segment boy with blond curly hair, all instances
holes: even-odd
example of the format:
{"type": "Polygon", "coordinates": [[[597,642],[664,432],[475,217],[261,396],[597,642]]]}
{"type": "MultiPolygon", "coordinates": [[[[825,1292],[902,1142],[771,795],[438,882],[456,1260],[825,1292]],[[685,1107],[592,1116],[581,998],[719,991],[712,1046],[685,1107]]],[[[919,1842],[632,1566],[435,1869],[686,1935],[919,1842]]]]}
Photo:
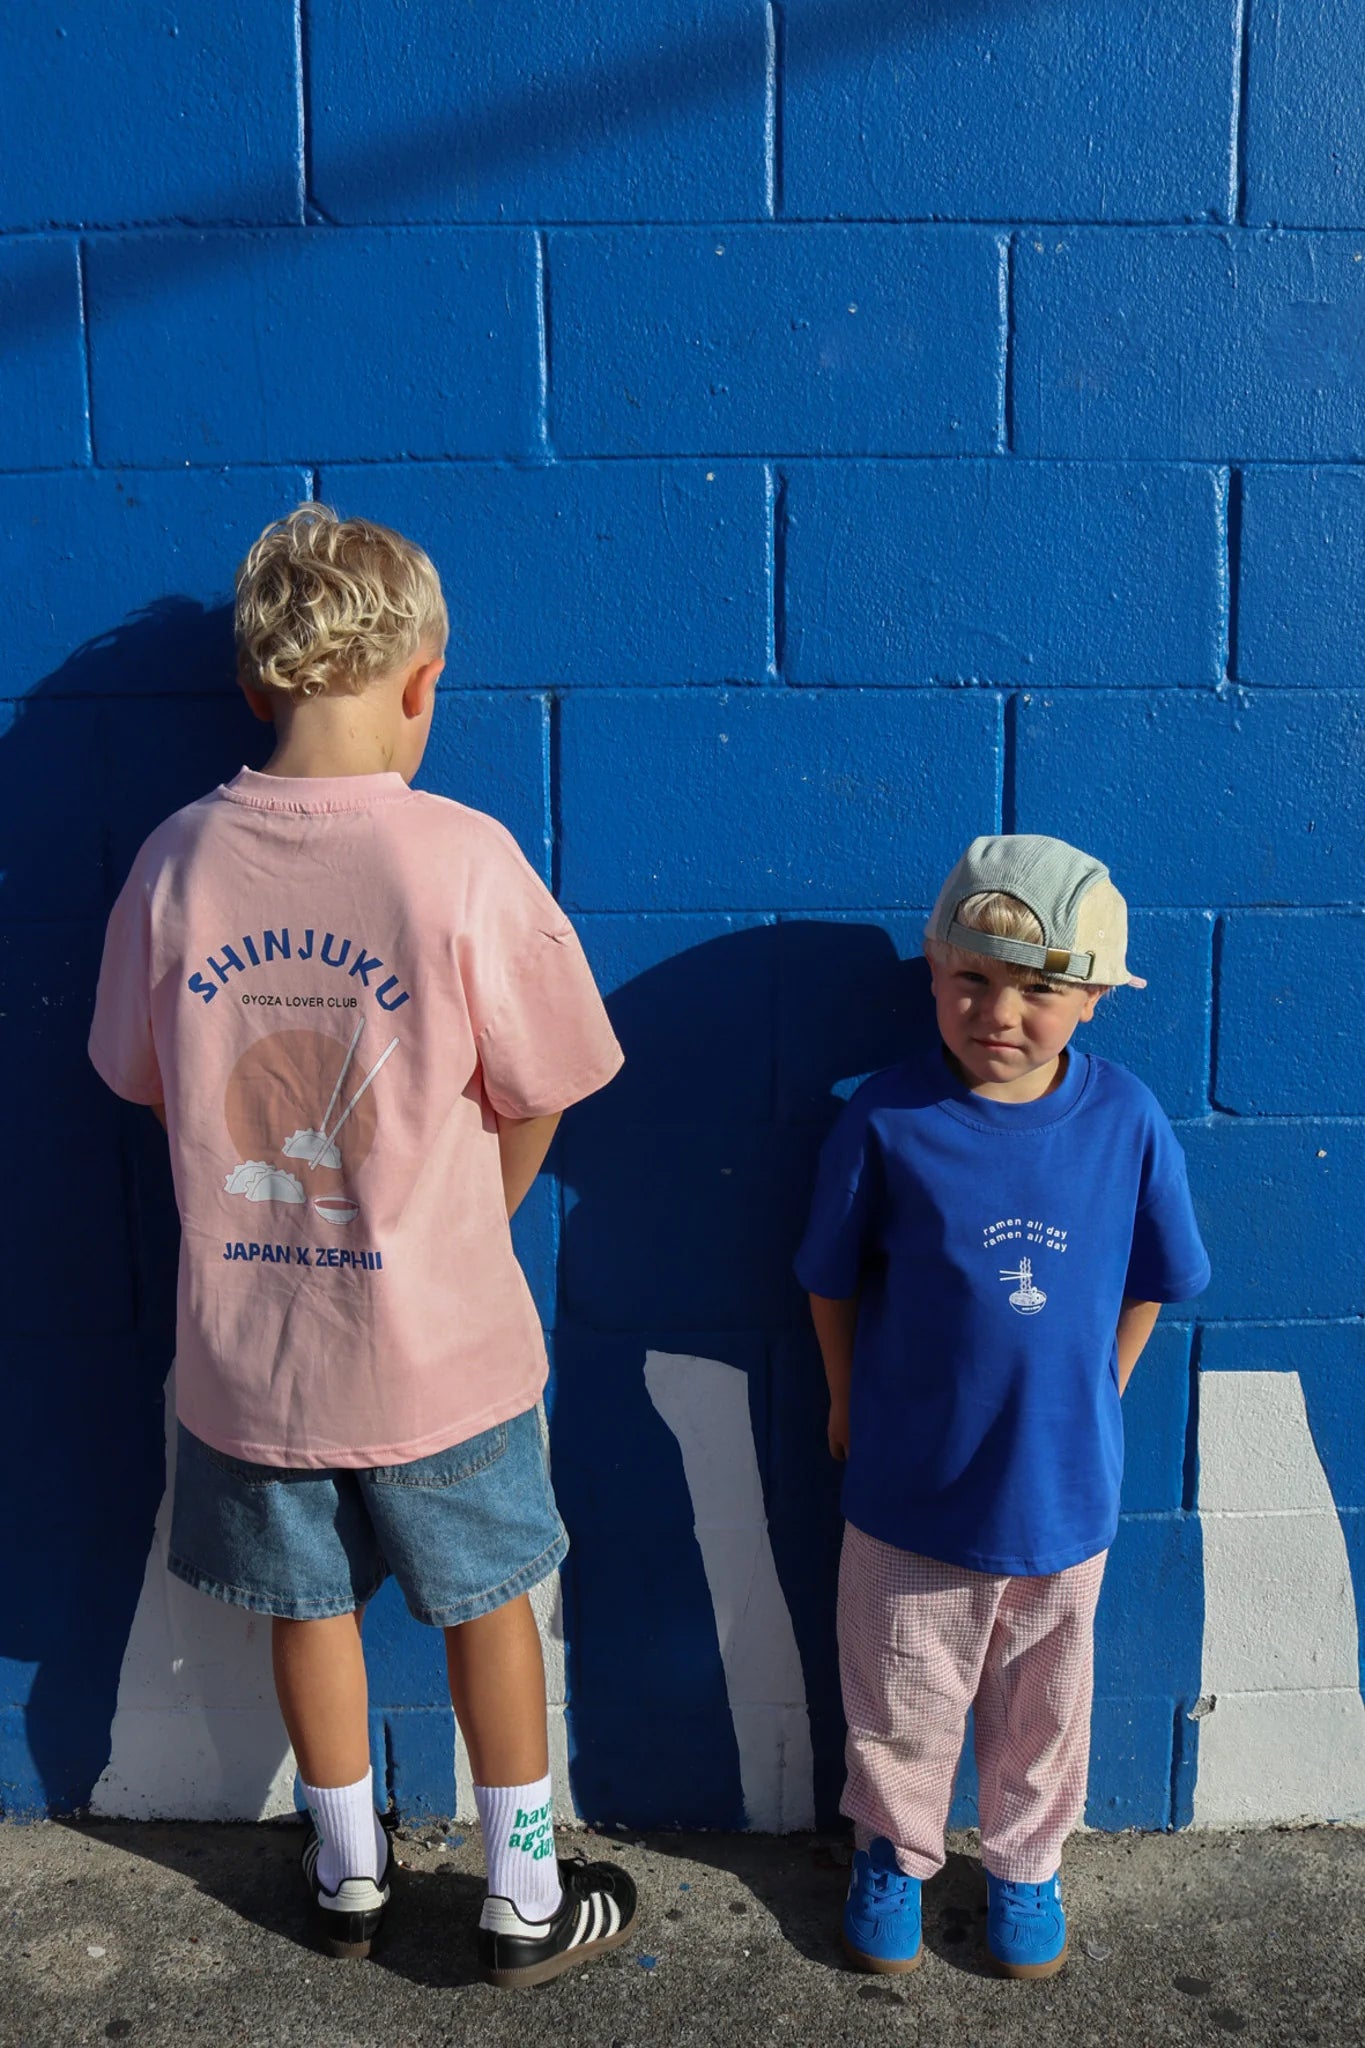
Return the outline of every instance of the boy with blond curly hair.
{"type": "Polygon", "coordinates": [[[1210,1273],[1191,1210],[1182,1152],[1160,1107],[1136,1077],[1070,1043],[1113,986],[1146,986],[1126,969],[1127,911],[1103,864],[1055,838],[1015,835],[975,840],[947,879],[925,933],[940,1040],[932,1054],[875,1076],[856,1093],[827,1141],[797,1272],[809,1295],[830,1389],[829,1448],[846,1465],[838,1621],[849,1769],[842,1810],[855,1822],[856,1849],[842,1935],[856,1966],[889,1974],[914,1969],[921,1955],[921,1883],[943,1865],[945,1820],[968,1709],[974,1705],[982,1858],[988,1881],[988,1953],[1004,1975],[1043,1978],[1063,1967],[1067,1940],[1058,1869],[1064,1841],[1083,1813],[1088,1759],[1094,1616],[1107,1550],[1116,1532],[1123,1449],[1120,1397],[1164,1303],[1199,1294],[1210,1273]]]}
{"type": "Polygon", "coordinates": [[[153,1108],[168,1130],[182,1228],[176,1370],[178,1433],[169,1569],[206,1594],[273,1617],[274,1679],[312,1821],[302,1857],[319,1937],[334,1955],[367,1955],[388,1906],[390,1853],[373,1802],[361,1629],[364,1608],[392,1571],[415,1618],[444,1630],[452,1701],[473,1765],[490,1884],[477,1935],[483,1975],[498,1985],[534,1984],[627,1939],[636,1906],[631,1880],[615,1866],[555,1861],[541,1646],[527,1592],[557,1568],[568,1546],[550,1485],[540,1401],[547,1370],[542,1336],[508,1225],[541,1166],[563,1109],[609,1081],[622,1058],[573,930],[503,827],[475,810],[413,789],[437,702],[448,624],[437,572],[424,552],[391,530],[308,503],[264,532],[237,573],[236,624],[240,680],[253,713],[276,728],[272,756],[166,821],[140,851],[110,919],[91,1040],[93,1063],[116,1093],[153,1108]]]}

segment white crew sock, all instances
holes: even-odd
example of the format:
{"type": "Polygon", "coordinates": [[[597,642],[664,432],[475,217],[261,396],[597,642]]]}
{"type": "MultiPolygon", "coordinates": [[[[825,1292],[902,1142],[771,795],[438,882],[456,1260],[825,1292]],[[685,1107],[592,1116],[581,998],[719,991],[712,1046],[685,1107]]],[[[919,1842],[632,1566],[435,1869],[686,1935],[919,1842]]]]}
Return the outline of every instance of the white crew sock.
{"type": "Polygon", "coordinates": [[[551,1918],[563,1898],[553,1836],[551,1779],[548,1774],[538,1783],[512,1787],[473,1786],[483,1838],[490,1896],[509,1899],[523,1919],[538,1922],[551,1918]]]}
{"type": "Polygon", "coordinates": [[[300,1779],[300,1785],[321,1841],[317,1870],[318,1881],[324,1890],[333,1893],[346,1878],[367,1878],[378,1883],[383,1881],[388,1855],[387,1840],[373,1804],[372,1770],[352,1786],[317,1788],[300,1779]]]}

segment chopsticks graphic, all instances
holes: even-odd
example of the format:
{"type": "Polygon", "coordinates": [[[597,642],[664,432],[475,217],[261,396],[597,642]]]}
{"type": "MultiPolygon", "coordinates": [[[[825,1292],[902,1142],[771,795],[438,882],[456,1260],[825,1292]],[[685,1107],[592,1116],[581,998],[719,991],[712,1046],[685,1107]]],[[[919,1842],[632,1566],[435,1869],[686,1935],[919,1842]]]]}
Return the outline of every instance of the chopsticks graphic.
{"type": "MultiPolygon", "coordinates": [[[[319,1131],[325,1133],[349,1069],[359,1040],[365,1027],[365,1018],[363,1014],[358,1020],[344,1060],[326,1109],[318,1127],[319,1131]]],[[[324,1139],[323,1150],[329,1141],[324,1139]]],[[[316,1165],[316,1158],[310,1163],[316,1165]]]]}
{"type": "Polygon", "coordinates": [[[388,1044],[346,1105],[335,1125],[328,1132],[327,1125],[363,1024],[363,1018],[353,1037],[350,1050],[323,1120],[323,1133],[321,1142],[309,1163],[310,1168],[316,1166],[382,1068],[400,1043],[396,1035],[388,1044]]]}

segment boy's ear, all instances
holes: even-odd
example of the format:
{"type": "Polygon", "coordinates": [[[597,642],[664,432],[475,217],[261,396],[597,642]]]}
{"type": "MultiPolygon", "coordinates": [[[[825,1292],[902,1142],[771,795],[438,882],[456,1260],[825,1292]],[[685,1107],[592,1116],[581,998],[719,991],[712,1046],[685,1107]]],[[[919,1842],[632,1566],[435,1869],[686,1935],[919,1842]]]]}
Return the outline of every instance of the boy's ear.
{"type": "Polygon", "coordinates": [[[439,678],[445,666],[445,656],[420,658],[409,671],[402,693],[402,707],[405,716],[410,719],[420,718],[429,711],[439,678]]]}
{"type": "Polygon", "coordinates": [[[1086,1023],[1092,1020],[1099,1003],[1113,991],[1107,986],[1091,987],[1087,992],[1087,999],[1077,1022],[1086,1023]]]}
{"type": "Polygon", "coordinates": [[[249,682],[245,674],[239,669],[237,676],[238,683],[254,717],[261,722],[273,725],[275,721],[275,693],[261,688],[249,682]]]}

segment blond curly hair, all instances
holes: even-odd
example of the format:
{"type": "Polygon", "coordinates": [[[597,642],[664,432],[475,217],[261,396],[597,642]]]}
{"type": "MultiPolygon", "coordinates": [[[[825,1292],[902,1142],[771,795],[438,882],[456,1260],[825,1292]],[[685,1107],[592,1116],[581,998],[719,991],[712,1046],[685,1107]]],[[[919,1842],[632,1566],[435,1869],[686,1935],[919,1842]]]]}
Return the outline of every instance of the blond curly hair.
{"type": "Polygon", "coordinates": [[[393,530],[362,518],[341,520],[329,507],[309,502],[267,528],[250,550],[236,575],[235,628],[240,673],[248,684],[305,699],[329,692],[355,694],[427,650],[434,658],[444,652],[449,622],[437,572],[425,552],[393,530]]]}

